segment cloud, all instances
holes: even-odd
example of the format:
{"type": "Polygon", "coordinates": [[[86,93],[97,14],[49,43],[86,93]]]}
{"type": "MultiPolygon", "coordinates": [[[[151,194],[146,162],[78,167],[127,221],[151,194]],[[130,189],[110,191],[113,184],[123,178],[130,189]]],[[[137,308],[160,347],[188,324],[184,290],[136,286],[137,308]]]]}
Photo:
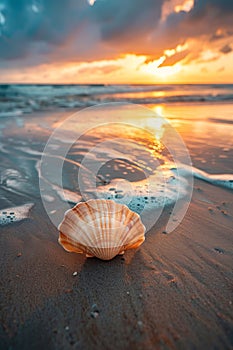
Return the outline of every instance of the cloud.
{"type": "Polygon", "coordinates": [[[88,67],[81,67],[79,70],[78,68],[77,74],[109,74],[117,71],[121,69],[123,67],[119,65],[116,65],[112,64],[108,65],[107,64],[103,66],[93,65],[91,67],[87,66],[88,67]]]}
{"type": "Polygon", "coordinates": [[[207,63],[217,61],[220,57],[221,56],[210,51],[204,51],[202,52],[201,52],[196,61],[198,63],[207,63]]]}
{"type": "Polygon", "coordinates": [[[146,35],[154,30],[161,16],[162,7],[164,0],[126,0],[105,0],[99,1],[97,0],[94,7],[93,6],[92,18],[99,26],[102,40],[110,41],[115,40],[118,42],[129,38],[133,39],[136,35],[138,40],[142,39],[141,35],[146,35]]]}
{"type": "Polygon", "coordinates": [[[1,2],[1,15],[4,16],[5,22],[0,27],[1,31],[0,40],[0,48],[1,46],[0,57],[3,59],[15,59],[23,57],[34,52],[36,44],[39,52],[46,53],[50,52],[54,47],[63,43],[70,34],[81,28],[89,10],[90,6],[83,0],[78,1],[68,0],[65,2],[53,0],[48,1],[44,0],[33,1],[29,0],[6,0],[1,2]],[[41,45],[42,50],[39,49],[41,45]]]}
{"type": "Polygon", "coordinates": [[[233,35],[233,31],[231,30],[224,30],[219,28],[210,38],[210,41],[214,41],[222,39],[227,38],[233,35]]]}
{"type": "MultiPolygon", "coordinates": [[[[159,20],[161,15],[161,7],[164,0],[159,0],[155,2],[154,0],[97,0],[91,7],[86,0],[68,0],[64,1],[50,0],[40,0],[36,1],[28,0],[8,0],[3,2],[0,0],[2,5],[1,16],[1,24],[4,18],[4,23],[0,25],[0,58],[8,60],[13,59],[23,58],[28,55],[33,55],[36,51],[45,55],[64,45],[70,42],[72,46],[69,50],[73,51],[79,60],[86,58],[86,54],[92,55],[99,50],[103,42],[112,42],[113,52],[115,52],[114,46],[118,46],[118,53],[121,40],[125,42],[135,36],[143,42],[144,40],[143,36],[152,31],[159,20]]],[[[103,58],[106,52],[112,51],[108,49],[102,50],[103,58]]]]}
{"type": "MultiPolygon", "coordinates": [[[[80,0],[68,0],[64,1],[50,0],[0,0],[0,67],[4,68],[18,66],[38,65],[43,63],[68,61],[80,62],[114,58],[129,53],[148,56],[152,59],[159,59],[165,49],[172,48],[184,43],[191,38],[197,39],[206,37],[208,42],[228,36],[232,34],[233,0],[195,0],[193,6],[187,11],[182,10],[185,0],[98,0],[94,1],[80,0]],[[164,5],[170,3],[169,13],[163,13],[164,5]],[[176,12],[174,7],[180,4],[181,11],[176,12]]],[[[174,64],[185,57],[185,53],[178,53],[171,57],[167,57],[161,66],[174,64]]],[[[189,57],[196,57],[191,52],[189,57]]]]}
{"type": "Polygon", "coordinates": [[[220,52],[224,53],[222,54],[227,54],[231,52],[232,52],[232,50],[231,46],[227,44],[228,45],[224,45],[220,50],[220,52]]]}
{"type": "Polygon", "coordinates": [[[165,57],[167,58],[157,67],[172,66],[181,61],[189,54],[189,50],[185,50],[185,51],[178,52],[173,55],[169,57],[165,57]]]}
{"type": "Polygon", "coordinates": [[[202,67],[201,70],[202,73],[208,73],[208,69],[206,67],[202,67]]]}
{"type": "Polygon", "coordinates": [[[171,46],[174,41],[173,47],[177,45],[177,44],[190,38],[203,38],[203,36],[212,36],[220,28],[229,32],[232,26],[233,4],[232,0],[196,0],[192,9],[188,12],[183,11],[170,13],[164,22],[159,32],[155,32],[155,38],[157,38],[159,43],[166,38],[166,43],[170,43],[171,46]]]}

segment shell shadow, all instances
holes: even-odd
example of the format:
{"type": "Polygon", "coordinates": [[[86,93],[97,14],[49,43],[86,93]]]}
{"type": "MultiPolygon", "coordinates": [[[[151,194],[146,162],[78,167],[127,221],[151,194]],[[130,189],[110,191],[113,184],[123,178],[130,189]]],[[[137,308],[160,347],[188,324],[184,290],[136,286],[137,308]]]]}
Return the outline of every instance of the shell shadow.
{"type": "Polygon", "coordinates": [[[74,291],[79,297],[75,299],[81,309],[79,329],[79,342],[85,348],[98,348],[115,349],[113,339],[117,340],[118,348],[126,349],[130,342],[131,346],[138,345],[142,341],[144,336],[141,330],[142,325],[141,318],[143,311],[142,295],[144,279],[143,276],[143,258],[139,250],[137,251],[129,251],[123,256],[119,256],[108,262],[99,260],[95,258],[86,259],[78,276],[78,279],[73,287],[74,291]]]}

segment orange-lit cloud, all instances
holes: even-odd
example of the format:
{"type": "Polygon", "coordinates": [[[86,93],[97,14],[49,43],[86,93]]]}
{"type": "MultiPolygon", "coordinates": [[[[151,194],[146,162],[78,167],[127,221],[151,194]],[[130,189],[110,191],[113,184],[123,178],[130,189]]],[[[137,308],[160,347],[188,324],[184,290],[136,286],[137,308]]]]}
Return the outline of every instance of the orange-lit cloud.
{"type": "Polygon", "coordinates": [[[185,61],[178,62],[171,66],[162,66],[166,59],[166,55],[161,56],[158,60],[147,60],[147,56],[133,55],[127,55],[121,58],[110,60],[102,60],[90,62],[82,62],[76,64],[72,62],[62,63],[50,63],[37,66],[36,73],[34,67],[18,69],[12,69],[3,73],[1,77],[2,81],[32,83],[43,83],[47,82],[56,83],[101,83],[105,84],[138,83],[200,83],[220,83],[224,82],[232,83],[232,78],[231,71],[233,56],[232,52],[227,55],[222,55],[217,59],[213,60],[214,56],[211,59],[210,52],[205,52],[202,59],[194,60],[186,65],[185,61]],[[227,56],[231,56],[229,60],[227,56]]]}
{"type": "Polygon", "coordinates": [[[61,2],[54,0],[47,2],[40,0],[19,0],[15,6],[4,0],[0,0],[0,82],[85,83],[142,83],[177,82],[232,82],[233,78],[232,67],[232,43],[233,33],[232,26],[233,4],[232,0],[157,0],[94,0],[66,1],[66,6],[61,2]]]}

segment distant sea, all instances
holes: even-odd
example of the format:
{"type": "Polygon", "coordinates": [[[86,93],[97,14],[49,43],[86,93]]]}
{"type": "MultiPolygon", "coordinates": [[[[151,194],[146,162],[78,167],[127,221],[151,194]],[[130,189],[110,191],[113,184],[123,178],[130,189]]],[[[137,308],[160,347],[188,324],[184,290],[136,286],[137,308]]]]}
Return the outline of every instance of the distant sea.
{"type": "Polygon", "coordinates": [[[27,217],[31,209],[40,217],[41,198],[46,206],[47,210],[57,223],[61,221],[65,210],[60,210],[67,201],[72,205],[81,199],[98,198],[112,199],[127,205],[141,215],[147,215],[142,219],[148,229],[153,222],[155,213],[165,206],[174,206],[178,198],[182,205],[176,208],[185,208],[192,189],[192,175],[197,178],[229,190],[233,189],[233,119],[232,115],[233,97],[233,84],[229,85],[0,85],[0,226],[23,220],[27,217]],[[132,105],[100,106],[75,114],[74,112],[93,105],[119,101],[127,103],[134,103],[149,107],[148,109],[132,105]],[[182,154],[178,166],[175,156],[182,154]],[[180,139],[180,135],[187,146],[187,151],[180,139]],[[43,154],[49,159],[42,162],[43,154]],[[62,181],[58,178],[62,168],[62,181]],[[52,134],[52,141],[46,144],[52,134]],[[44,171],[40,165],[45,164],[44,171]],[[86,193],[83,198],[83,187],[86,193]],[[94,169],[98,171],[97,177],[94,169]]]}
{"type": "Polygon", "coordinates": [[[193,84],[147,85],[54,85],[47,85],[9,84],[0,84],[0,117],[17,116],[38,111],[47,111],[59,108],[65,109],[69,109],[87,107],[95,104],[113,102],[128,102],[147,105],[148,104],[159,104],[221,102],[233,102],[233,84],[193,84]]]}

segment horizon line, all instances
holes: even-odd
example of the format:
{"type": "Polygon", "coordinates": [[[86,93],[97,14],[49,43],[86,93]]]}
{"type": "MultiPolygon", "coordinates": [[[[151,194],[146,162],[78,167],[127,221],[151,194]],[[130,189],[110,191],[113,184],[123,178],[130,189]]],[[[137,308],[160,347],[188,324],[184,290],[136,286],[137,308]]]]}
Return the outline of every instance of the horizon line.
{"type": "Polygon", "coordinates": [[[0,82],[0,86],[3,85],[39,85],[43,86],[50,85],[60,86],[63,85],[71,85],[76,86],[74,85],[85,86],[87,85],[92,86],[111,86],[116,85],[114,86],[127,85],[151,85],[149,86],[158,85],[233,85],[233,82],[226,82],[228,83],[220,82],[214,82],[202,83],[194,82],[196,83],[190,82],[185,82],[181,83],[169,82],[165,83],[161,82],[157,83],[55,83],[49,82],[51,83],[33,82],[29,82],[25,83],[21,82],[0,82]]]}

